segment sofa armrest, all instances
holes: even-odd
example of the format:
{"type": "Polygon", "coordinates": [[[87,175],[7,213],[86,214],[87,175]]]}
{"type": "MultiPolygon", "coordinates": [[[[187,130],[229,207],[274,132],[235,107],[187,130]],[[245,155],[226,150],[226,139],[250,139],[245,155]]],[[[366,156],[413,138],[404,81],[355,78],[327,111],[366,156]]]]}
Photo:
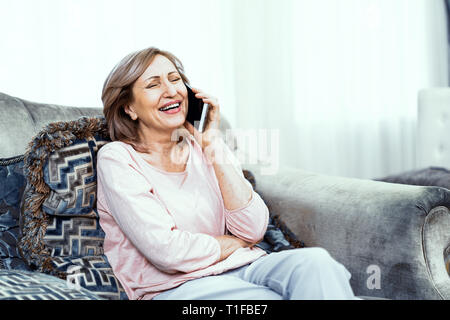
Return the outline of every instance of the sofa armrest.
{"type": "Polygon", "coordinates": [[[442,263],[448,260],[449,251],[450,211],[447,207],[439,206],[431,210],[426,217],[423,229],[423,241],[425,260],[429,272],[437,291],[442,295],[444,299],[450,299],[450,282],[448,265],[442,267],[442,263]]]}
{"type": "Polygon", "coordinates": [[[327,249],[335,259],[345,265],[352,275],[351,284],[357,296],[374,296],[392,299],[450,299],[449,285],[450,281],[445,269],[444,252],[450,241],[449,217],[447,208],[450,207],[450,191],[444,188],[404,185],[368,180],[322,175],[295,169],[283,168],[274,175],[262,175],[258,167],[245,166],[254,173],[256,180],[256,190],[264,199],[272,214],[278,215],[282,222],[301,240],[308,246],[319,246],[327,249]],[[433,219],[439,206],[447,213],[439,213],[439,219],[433,219]]]}

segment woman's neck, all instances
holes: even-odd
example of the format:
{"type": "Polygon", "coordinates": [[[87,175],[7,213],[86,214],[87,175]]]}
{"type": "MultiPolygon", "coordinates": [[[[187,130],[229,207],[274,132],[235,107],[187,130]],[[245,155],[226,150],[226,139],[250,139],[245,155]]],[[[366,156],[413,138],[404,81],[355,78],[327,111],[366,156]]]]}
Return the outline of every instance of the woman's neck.
{"type": "Polygon", "coordinates": [[[190,133],[182,125],[180,128],[165,132],[147,129],[148,130],[139,130],[139,137],[141,142],[141,146],[146,150],[143,152],[139,152],[148,163],[168,171],[183,171],[189,155],[189,148],[185,136],[190,133]]]}
{"type": "Polygon", "coordinates": [[[174,129],[170,131],[166,131],[164,132],[141,127],[138,133],[139,137],[140,143],[147,151],[147,153],[152,154],[157,154],[161,156],[170,155],[172,151],[176,148],[180,146],[179,142],[181,141],[180,136],[176,134],[179,129],[174,129]]]}
{"type": "Polygon", "coordinates": [[[145,145],[147,150],[144,152],[138,152],[142,156],[145,161],[154,166],[165,171],[172,172],[181,172],[185,171],[185,170],[189,155],[189,151],[190,149],[186,140],[182,142],[178,143],[170,141],[170,143],[165,141],[160,142],[154,141],[145,145]]]}

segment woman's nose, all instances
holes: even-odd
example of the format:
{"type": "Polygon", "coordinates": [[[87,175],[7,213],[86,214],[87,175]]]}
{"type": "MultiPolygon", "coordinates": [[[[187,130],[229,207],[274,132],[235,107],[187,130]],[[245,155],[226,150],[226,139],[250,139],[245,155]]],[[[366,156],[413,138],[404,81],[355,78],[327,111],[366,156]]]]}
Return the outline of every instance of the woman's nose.
{"type": "Polygon", "coordinates": [[[169,81],[165,82],[165,87],[164,94],[166,94],[168,96],[172,96],[176,95],[177,91],[175,85],[173,84],[169,81]]]}

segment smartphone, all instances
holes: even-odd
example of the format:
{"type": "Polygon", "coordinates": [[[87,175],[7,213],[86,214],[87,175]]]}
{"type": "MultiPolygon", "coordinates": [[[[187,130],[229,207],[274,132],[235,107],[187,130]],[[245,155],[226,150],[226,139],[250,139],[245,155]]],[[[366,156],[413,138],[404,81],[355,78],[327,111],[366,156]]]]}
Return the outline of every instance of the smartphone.
{"type": "Polygon", "coordinates": [[[195,93],[192,90],[189,84],[185,83],[188,93],[188,111],[186,119],[188,121],[201,133],[204,130],[207,118],[209,108],[209,104],[203,102],[203,100],[195,97],[195,93]]]}

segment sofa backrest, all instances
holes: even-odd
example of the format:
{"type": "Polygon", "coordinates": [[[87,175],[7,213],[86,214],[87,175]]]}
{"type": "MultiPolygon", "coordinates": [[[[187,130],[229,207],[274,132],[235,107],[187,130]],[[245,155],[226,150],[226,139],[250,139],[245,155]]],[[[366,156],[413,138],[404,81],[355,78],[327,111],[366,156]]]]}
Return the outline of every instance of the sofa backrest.
{"type": "Polygon", "coordinates": [[[417,129],[416,168],[425,168],[431,166],[444,167],[448,168],[450,163],[450,144],[447,138],[448,129],[450,124],[450,87],[437,87],[435,88],[429,88],[420,90],[418,96],[418,124],[417,129]]]}
{"type": "Polygon", "coordinates": [[[102,109],[98,108],[88,108],[70,107],[52,104],[37,103],[18,98],[2,93],[0,93],[0,158],[7,158],[24,154],[27,146],[31,139],[36,134],[48,123],[58,121],[73,120],[83,116],[95,116],[102,115],[102,109]]]}
{"type": "MultiPolygon", "coordinates": [[[[32,102],[5,94],[0,92],[0,158],[8,158],[24,154],[28,144],[36,133],[42,130],[44,126],[51,122],[73,120],[77,119],[82,116],[94,117],[103,114],[102,108],[84,108],[50,104],[32,102]]],[[[230,127],[228,121],[221,115],[221,129],[223,133],[230,127]]]]}

